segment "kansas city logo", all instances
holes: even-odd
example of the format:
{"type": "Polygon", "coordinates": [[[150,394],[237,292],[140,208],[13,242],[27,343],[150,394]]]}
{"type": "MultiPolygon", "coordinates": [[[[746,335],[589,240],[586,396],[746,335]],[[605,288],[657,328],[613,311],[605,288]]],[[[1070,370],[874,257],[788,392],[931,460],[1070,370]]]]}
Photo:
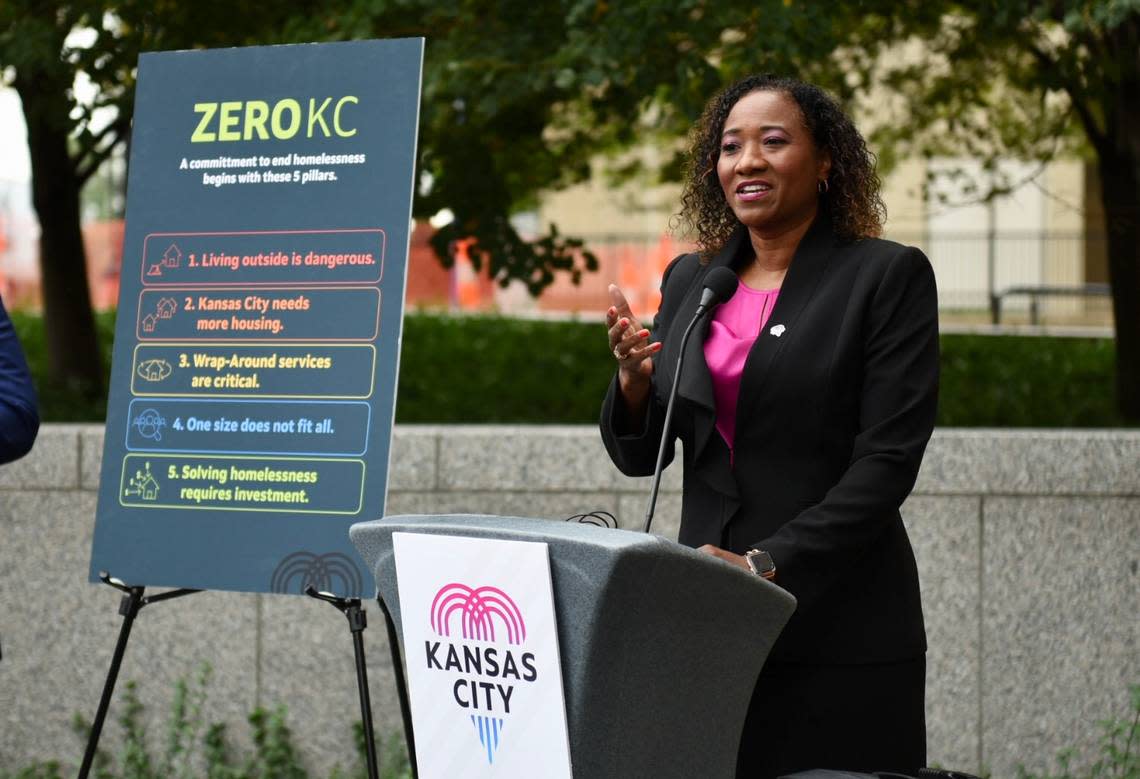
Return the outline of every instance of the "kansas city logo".
{"type": "Polygon", "coordinates": [[[426,662],[429,670],[456,675],[452,690],[454,702],[471,720],[489,764],[493,763],[506,723],[512,713],[512,698],[518,684],[533,682],[539,677],[534,653],[519,651],[526,638],[526,627],[523,615],[511,597],[498,588],[486,586],[475,588],[459,583],[449,583],[440,588],[432,601],[430,617],[432,630],[443,640],[425,642],[426,662]],[[457,628],[459,636],[452,636],[457,628]]]}

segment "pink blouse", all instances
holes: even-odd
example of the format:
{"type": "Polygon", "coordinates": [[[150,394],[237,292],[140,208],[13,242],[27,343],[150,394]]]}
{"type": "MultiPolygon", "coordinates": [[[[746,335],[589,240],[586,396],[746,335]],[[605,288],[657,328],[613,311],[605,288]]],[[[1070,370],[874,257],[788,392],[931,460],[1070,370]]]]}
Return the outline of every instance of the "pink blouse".
{"type": "Polygon", "coordinates": [[[716,428],[732,452],[733,448],[740,380],[746,359],[760,331],[768,320],[779,293],[779,289],[757,290],[740,283],[733,297],[716,309],[704,346],[705,357],[711,375],[716,406],[716,428]]]}

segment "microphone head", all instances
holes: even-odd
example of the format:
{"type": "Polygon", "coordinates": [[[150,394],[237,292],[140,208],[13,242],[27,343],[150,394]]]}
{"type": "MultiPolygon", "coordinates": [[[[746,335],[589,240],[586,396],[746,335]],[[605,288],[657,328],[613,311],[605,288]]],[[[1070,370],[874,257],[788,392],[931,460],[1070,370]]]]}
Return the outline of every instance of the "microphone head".
{"type": "Polygon", "coordinates": [[[722,265],[711,270],[706,276],[700,304],[701,308],[707,308],[721,303],[731,298],[737,289],[739,282],[738,276],[730,269],[722,265]]]}

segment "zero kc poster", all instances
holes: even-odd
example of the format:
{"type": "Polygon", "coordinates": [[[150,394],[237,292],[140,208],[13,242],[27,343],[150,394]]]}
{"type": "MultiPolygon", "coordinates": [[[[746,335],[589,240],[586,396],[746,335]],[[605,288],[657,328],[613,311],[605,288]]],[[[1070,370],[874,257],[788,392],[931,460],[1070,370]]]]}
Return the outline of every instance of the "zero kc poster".
{"type": "Polygon", "coordinates": [[[402,320],[423,50],[422,38],[144,54],[140,57],[130,158],[126,230],[100,489],[90,575],[105,571],[130,584],[299,594],[306,583],[348,597],[371,594],[375,586],[348,541],[349,524],[383,515],[402,320]]]}

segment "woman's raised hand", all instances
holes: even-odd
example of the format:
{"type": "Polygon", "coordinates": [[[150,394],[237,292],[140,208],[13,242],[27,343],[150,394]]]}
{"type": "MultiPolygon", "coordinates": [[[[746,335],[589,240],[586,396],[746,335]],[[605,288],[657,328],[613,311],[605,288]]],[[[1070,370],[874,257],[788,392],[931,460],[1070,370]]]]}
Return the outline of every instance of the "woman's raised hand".
{"type": "Polygon", "coordinates": [[[610,284],[608,289],[612,303],[606,313],[606,323],[608,331],[610,349],[619,366],[619,382],[627,403],[633,409],[642,407],[649,390],[649,379],[653,371],[652,355],[660,351],[662,343],[649,341],[650,330],[645,329],[633,313],[625,296],[616,285],[610,284]]]}

